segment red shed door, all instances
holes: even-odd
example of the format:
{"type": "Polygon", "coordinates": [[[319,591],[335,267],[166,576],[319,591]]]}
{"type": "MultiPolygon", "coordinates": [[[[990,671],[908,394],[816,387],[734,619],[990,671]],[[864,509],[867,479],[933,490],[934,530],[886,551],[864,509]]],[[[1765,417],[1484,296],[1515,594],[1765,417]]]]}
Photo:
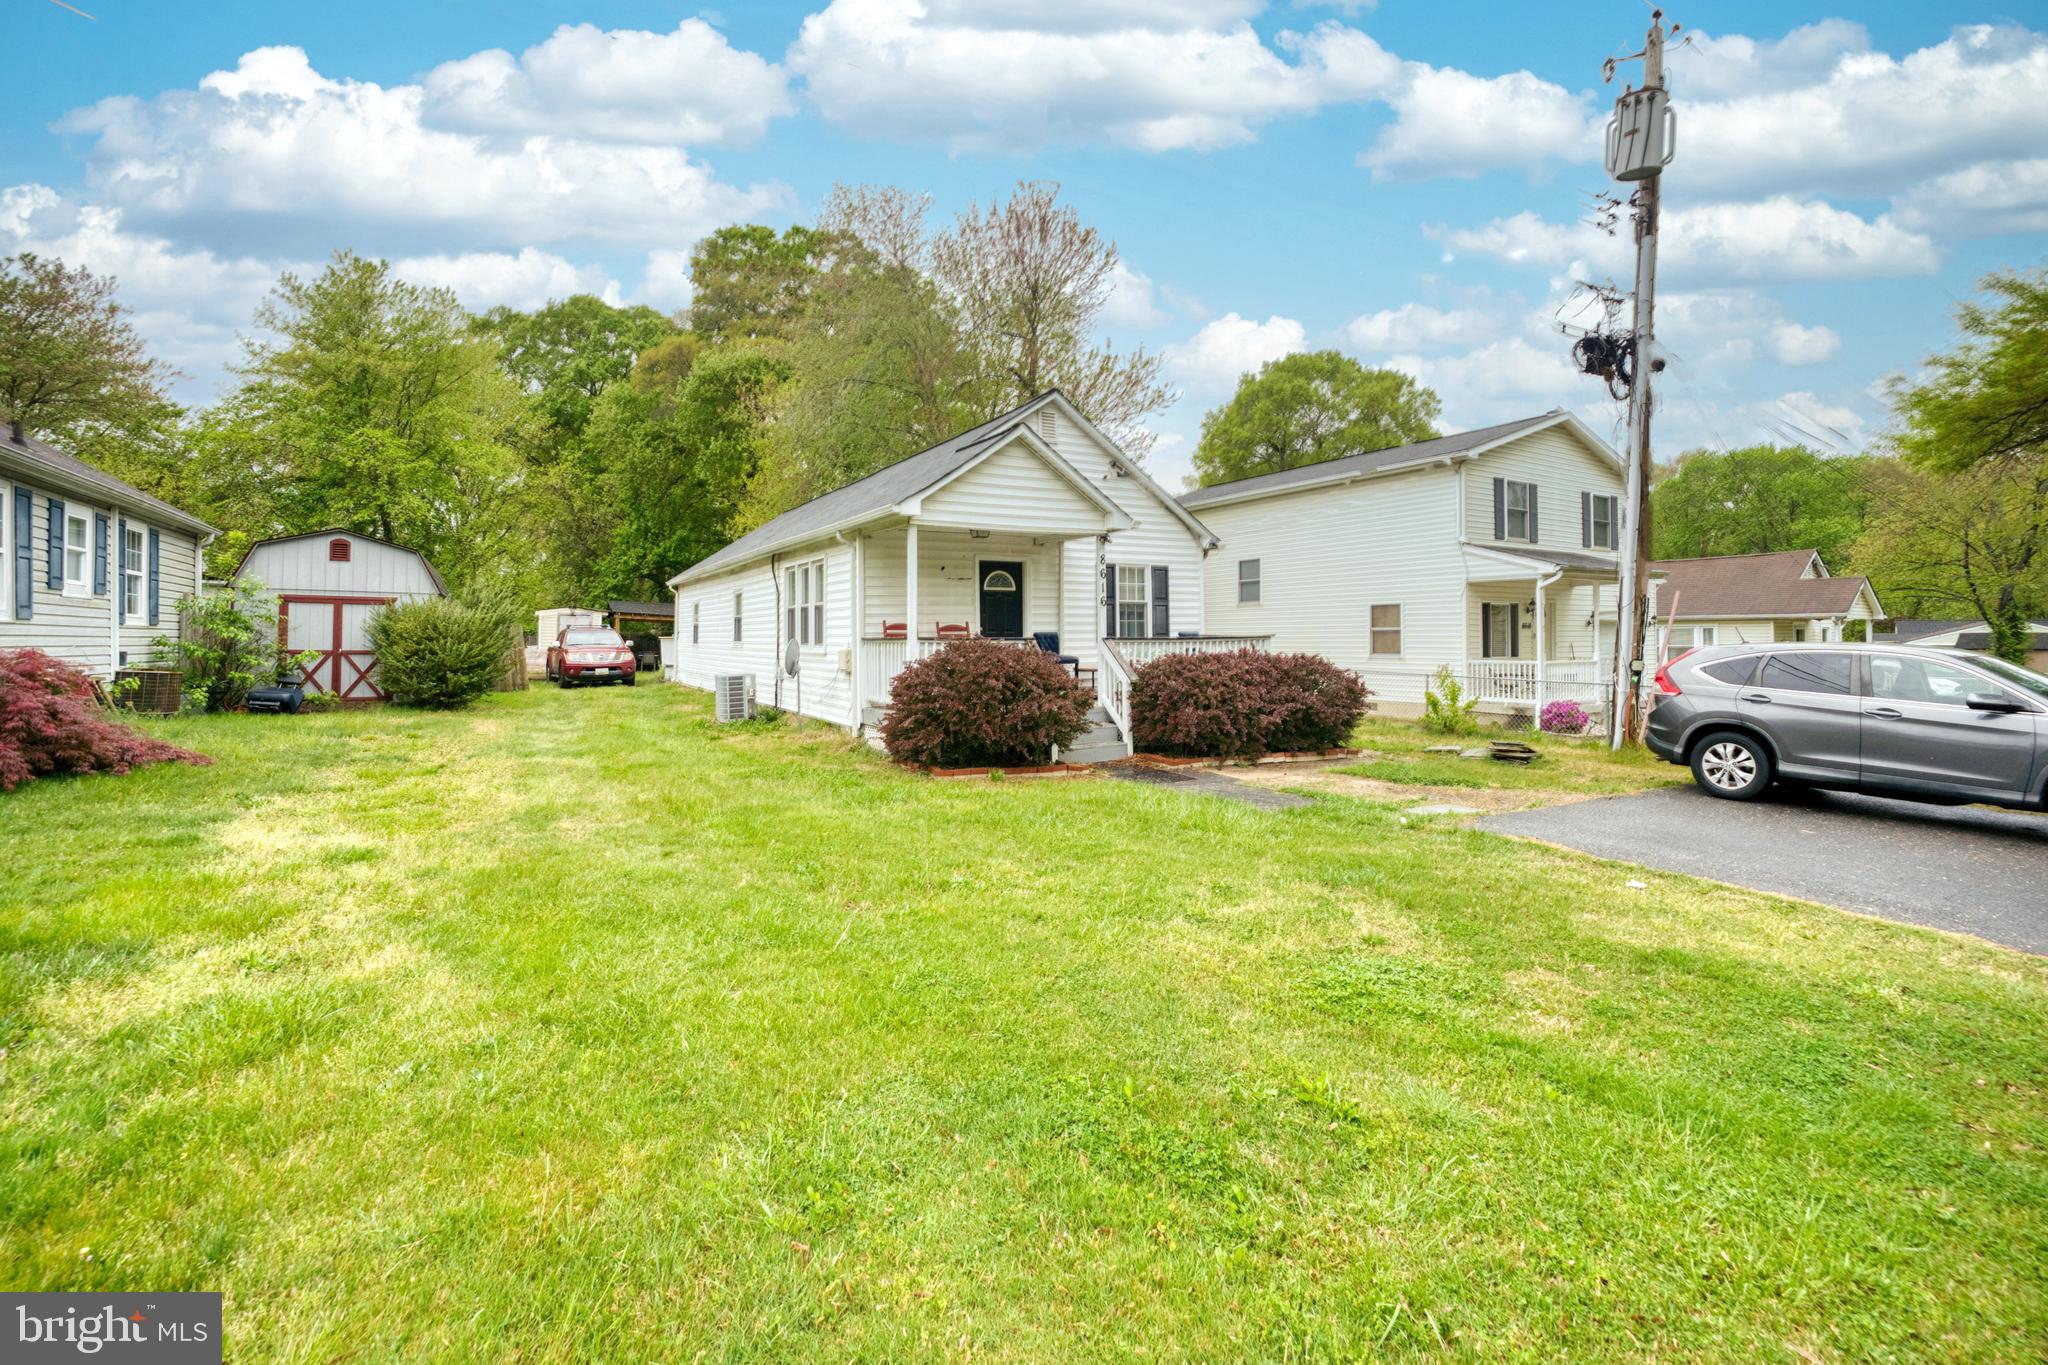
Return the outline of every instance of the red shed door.
{"type": "Polygon", "coordinates": [[[279,628],[288,651],[311,651],[316,656],[303,666],[303,682],[308,691],[333,695],[340,700],[385,700],[388,696],[376,685],[376,660],[367,640],[366,626],[369,615],[392,598],[284,595],[279,598],[279,628]]]}

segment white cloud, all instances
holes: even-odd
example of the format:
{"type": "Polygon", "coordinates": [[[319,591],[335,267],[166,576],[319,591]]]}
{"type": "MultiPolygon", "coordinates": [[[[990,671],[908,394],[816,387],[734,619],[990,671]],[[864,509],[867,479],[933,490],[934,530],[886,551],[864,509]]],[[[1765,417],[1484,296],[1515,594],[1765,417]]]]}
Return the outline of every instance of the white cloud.
{"type": "Polygon", "coordinates": [[[1446,429],[1460,430],[1544,412],[1584,395],[1588,381],[1569,364],[1569,345],[1561,336],[1547,346],[1516,335],[1460,354],[1429,357],[1397,354],[1386,365],[1411,375],[1437,392],[1443,401],[1446,429]]]}
{"type": "Polygon", "coordinates": [[[1752,92],[1721,100],[1688,101],[1674,62],[1673,97],[1680,116],[1679,151],[1669,181],[1677,193],[1753,194],[1779,190],[1834,189],[1856,193],[1897,194],[1918,179],[1982,161],[2034,157],[2048,141],[2048,39],[2017,26],[1958,27],[1945,41],[1898,58],[1848,48],[1817,83],[1786,88],[1773,81],[1752,92]]]}
{"type": "Polygon", "coordinates": [[[1792,367],[1823,363],[1832,360],[1840,351],[1841,337],[1834,329],[1824,326],[1807,326],[1785,320],[1773,327],[1770,336],[1772,354],[1779,364],[1792,367]]]}
{"type": "Polygon", "coordinates": [[[108,99],[70,115],[61,127],[96,138],[87,154],[89,181],[98,197],[137,225],[155,227],[240,220],[274,242],[293,233],[329,241],[338,226],[361,224],[443,239],[464,250],[586,239],[652,247],[690,239],[721,223],[750,218],[786,205],[791,196],[779,185],[732,188],[674,147],[634,146],[540,135],[506,141],[430,128],[422,120],[422,88],[328,79],[313,70],[301,49],[286,47],[251,51],[233,71],[213,73],[194,91],[173,91],[148,101],[127,97],[108,99]]]}
{"type": "Polygon", "coordinates": [[[1442,309],[1426,304],[1410,302],[1397,307],[1355,317],[1344,326],[1343,335],[1352,347],[1367,353],[1429,350],[1471,344],[1498,337],[1514,328],[1515,320],[1497,308],[1464,308],[1442,309]]]}
{"type": "Polygon", "coordinates": [[[1331,23],[1286,41],[1297,62],[1287,63],[1235,14],[1247,7],[1210,2],[1191,12],[1167,3],[1059,4],[1048,17],[1041,6],[941,4],[928,9],[917,0],[836,0],[805,20],[787,59],[826,118],[862,134],[943,143],[956,150],[1018,152],[1050,144],[1109,142],[1149,151],[1215,148],[1249,141],[1257,125],[1274,118],[1312,113],[1326,97],[1355,98],[1399,68],[1367,36],[1331,23]],[[1080,17],[1092,13],[1102,22],[1082,25],[1080,17]]]}
{"type": "Polygon", "coordinates": [[[2048,233],[2048,157],[2021,161],[1979,164],[1944,175],[1914,187],[1898,201],[1896,215],[1906,225],[1952,236],[1985,236],[2006,233],[2048,233]]]}
{"type": "Polygon", "coordinates": [[[1808,444],[1824,452],[1851,453],[1862,449],[1870,426],[1863,414],[1842,403],[1826,401],[1809,390],[1783,394],[1771,406],[1752,409],[1757,420],[1786,440],[1808,444]]]}
{"type": "MultiPolygon", "coordinates": [[[[1718,203],[1668,209],[1663,216],[1659,241],[1659,278],[1686,287],[1898,276],[1931,273],[1940,259],[1931,239],[1896,222],[1887,214],[1870,221],[1821,201],[1779,196],[1751,203],[1718,203]]],[[[1625,228],[1611,235],[1587,223],[1556,223],[1526,211],[1476,228],[1437,231],[1449,251],[1489,255],[1511,263],[1563,269],[1574,278],[1631,276],[1634,246],[1625,228]]]]}
{"type": "Polygon", "coordinates": [[[484,311],[500,305],[526,311],[574,294],[593,294],[616,306],[621,300],[620,286],[598,267],[576,265],[560,256],[528,247],[516,253],[480,252],[403,258],[392,263],[394,273],[416,284],[449,289],[471,311],[484,311]]]}
{"type": "Polygon", "coordinates": [[[1264,0],[925,0],[921,7],[933,21],[946,24],[1055,33],[1090,34],[1137,28],[1167,31],[1215,27],[1248,19],[1264,9],[1264,0]]]}
{"type": "Polygon", "coordinates": [[[1696,30],[1667,48],[1667,65],[1674,94],[1683,99],[1718,99],[1784,90],[1788,86],[1804,86],[1827,80],[1845,58],[1869,52],[1870,36],[1863,24],[1841,19],[1827,19],[1793,29],[1780,39],[1760,41],[1743,35],[1715,36],[1696,30]]]}
{"type": "Polygon", "coordinates": [[[1260,323],[1231,312],[1208,323],[1186,341],[1165,347],[1162,353],[1168,371],[1193,394],[1224,395],[1233,390],[1241,375],[1305,347],[1306,330],[1298,320],[1275,315],[1260,323]]]}
{"type": "Polygon", "coordinates": [[[1101,315],[1102,322],[1108,326],[1141,330],[1150,330],[1165,324],[1168,314],[1158,305],[1155,284],[1148,275],[1133,271],[1119,262],[1112,274],[1108,297],[1101,315]]]}
{"type": "Polygon", "coordinates": [[[1358,159],[1379,178],[1470,177],[1502,167],[1540,168],[1548,159],[1586,160],[1600,144],[1588,94],[1573,94],[1524,70],[1488,79],[1455,69],[1409,64],[1406,82],[1390,99],[1397,118],[1358,159]]]}
{"type": "Polygon", "coordinates": [[[485,134],[570,136],[596,141],[746,145],[757,141],[771,121],[794,110],[783,70],[751,52],[736,50],[705,21],[691,17],[670,33],[600,29],[591,24],[561,25],[550,38],[515,57],[498,48],[435,67],[424,79],[423,121],[434,127],[485,134]]]}
{"type": "Polygon", "coordinates": [[[670,312],[678,311],[688,306],[695,292],[689,271],[690,251],[678,249],[658,249],[649,253],[647,265],[634,301],[670,312]]]}

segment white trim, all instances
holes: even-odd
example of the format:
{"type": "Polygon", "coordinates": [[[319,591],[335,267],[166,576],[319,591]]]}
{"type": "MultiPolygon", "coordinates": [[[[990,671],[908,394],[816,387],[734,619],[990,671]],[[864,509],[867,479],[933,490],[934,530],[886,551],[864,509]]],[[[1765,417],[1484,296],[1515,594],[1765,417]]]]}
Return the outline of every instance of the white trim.
{"type": "Polygon", "coordinates": [[[93,595],[91,589],[92,553],[94,547],[90,544],[91,524],[90,509],[83,513],[72,510],[72,505],[68,503],[64,506],[62,595],[67,598],[88,598],[93,595]],[[79,572],[74,579],[71,569],[74,553],[77,557],[79,572]],[[75,524],[80,530],[75,538],[72,531],[75,524]]]}
{"type": "Polygon", "coordinates": [[[1460,465],[1479,458],[1510,443],[1563,425],[1597,458],[1604,459],[1617,470],[1626,468],[1620,454],[1571,414],[1560,410],[1547,418],[1480,445],[1456,452],[1428,455],[1369,470],[1350,470],[1335,472],[1324,478],[1306,480],[1209,499],[1199,504],[1203,509],[1286,495],[1362,480],[1378,478],[1439,464],[1460,465]]]}
{"type": "Polygon", "coordinates": [[[1254,556],[1236,560],[1236,605],[1243,607],[1256,607],[1263,606],[1263,566],[1262,557],[1254,556]],[[1258,589],[1258,596],[1247,600],[1243,591],[1248,581],[1258,589]],[[1247,564],[1255,566],[1257,570],[1249,581],[1245,577],[1244,568],[1247,564]]]}
{"type": "Polygon", "coordinates": [[[1369,602],[1367,606],[1367,655],[1368,659],[1399,660],[1405,657],[1405,603],[1401,601],[1387,602],[1369,602]],[[1378,631],[1386,628],[1375,627],[1372,614],[1382,607],[1392,607],[1397,613],[1397,623],[1392,629],[1398,637],[1400,648],[1391,653],[1383,653],[1377,649],[1374,637],[1378,631]]]}
{"type": "Polygon", "coordinates": [[[147,625],[148,603],[148,575],[147,524],[130,520],[120,534],[119,583],[127,626],[147,625]],[[127,566],[128,537],[135,537],[137,565],[132,570],[127,566]],[[136,597],[131,602],[126,594],[132,580],[136,597]]]}

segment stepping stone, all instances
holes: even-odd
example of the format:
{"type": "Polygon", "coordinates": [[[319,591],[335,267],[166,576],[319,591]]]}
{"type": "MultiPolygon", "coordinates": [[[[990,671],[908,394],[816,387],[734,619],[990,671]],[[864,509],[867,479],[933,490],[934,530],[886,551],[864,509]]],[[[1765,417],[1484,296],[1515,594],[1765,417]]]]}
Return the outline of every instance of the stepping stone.
{"type": "Polygon", "coordinates": [[[1471,748],[1459,750],[1459,758],[1489,758],[1493,755],[1491,748],[1471,748]]]}
{"type": "Polygon", "coordinates": [[[1424,753],[1440,753],[1461,754],[1463,751],[1461,746],[1452,744],[1453,745],[1435,745],[1425,747],[1424,753]]]}
{"type": "Polygon", "coordinates": [[[1472,815],[1484,813],[1477,808],[1450,803],[1433,803],[1412,806],[1405,808],[1405,813],[1411,815],[1431,816],[1438,815],[1472,815]]]}

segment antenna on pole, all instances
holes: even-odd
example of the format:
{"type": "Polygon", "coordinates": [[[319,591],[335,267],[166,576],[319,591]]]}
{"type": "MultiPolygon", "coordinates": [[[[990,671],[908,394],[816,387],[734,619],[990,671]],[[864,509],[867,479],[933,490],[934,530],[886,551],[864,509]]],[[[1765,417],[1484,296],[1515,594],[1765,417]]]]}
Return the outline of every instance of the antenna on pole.
{"type": "Polygon", "coordinates": [[[1644,50],[1603,63],[1603,79],[1612,82],[1619,62],[1642,60],[1644,80],[1640,88],[1623,87],[1606,133],[1606,167],[1615,180],[1637,184],[1631,200],[1637,252],[1630,362],[1627,367],[1629,425],[1616,638],[1614,690],[1610,743],[1615,749],[1635,738],[1646,629],[1651,538],[1650,509],[1652,378],[1663,366],[1654,354],[1654,295],[1661,175],[1675,152],[1675,123],[1664,78],[1665,31],[1662,10],[1654,10],[1644,50]]]}

